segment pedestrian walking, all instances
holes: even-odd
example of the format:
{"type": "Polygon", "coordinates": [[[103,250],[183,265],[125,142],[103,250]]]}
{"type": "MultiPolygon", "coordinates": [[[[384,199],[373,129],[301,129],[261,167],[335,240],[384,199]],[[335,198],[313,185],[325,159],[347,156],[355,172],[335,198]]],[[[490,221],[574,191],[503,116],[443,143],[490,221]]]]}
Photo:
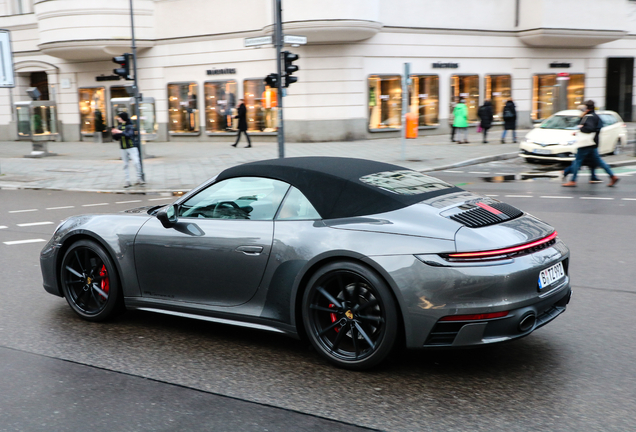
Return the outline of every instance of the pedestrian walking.
{"type": "Polygon", "coordinates": [[[247,112],[245,104],[243,99],[239,99],[239,106],[237,110],[237,115],[234,117],[238,119],[238,130],[236,142],[231,146],[236,147],[240,139],[241,133],[243,133],[247,139],[248,143],[247,147],[251,147],[251,141],[247,131],[248,126],[247,121],[247,112]]]}
{"type": "MultiPolygon", "coordinates": [[[[591,184],[602,183],[602,180],[596,176],[595,170],[597,166],[594,159],[589,155],[582,163],[582,165],[588,166],[590,170],[591,174],[589,183],[591,184]]],[[[578,106],[578,108],[580,111],[580,116],[582,119],[579,124],[582,124],[584,117],[587,111],[587,106],[583,104],[578,106]]],[[[567,167],[566,167],[563,173],[563,178],[564,182],[567,179],[568,175],[572,173],[573,162],[567,167]]]]}
{"type": "Polygon", "coordinates": [[[598,153],[599,134],[602,126],[602,121],[595,111],[595,105],[592,100],[588,100],[585,104],[587,109],[579,127],[580,129],[577,135],[577,146],[578,148],[575,160],[572,165],[571,169],[572,173],[572,180],[561,185],[565,187],[575,187],[578,171],[586,157],[591,157],[597,165],[605,170],[610,178],[609,187],[613,187],[620,179],[614,174],[610,168],[600,157],[598,153]]]}
{"type": "Polygon", "coordinates": [[[453,111],[453,126],[456,130],[456,132],[458,139],[454,142],[461,143],[468,143],[468,109],[465,103],[464,99],[460,99],[460,101],[455,107],[453,111]],[[464,137],[463,142],[461,138],[462,134],[464,137]]]}
{"type": "Polygon", "coordinates": [[[510,98],[506,103],[503,110],[502,116],[504,120],[504,130],[501,139],[501,143],[505,143],[505,138],[508,130],[512,130],[513,139],[513,143],[517,143],[516,130],[517,117],[515,104],[510,98]]]}
{"type": "Polygon", "coordinates": [[[124,163],[125,181],[124,188],[128,188],[131,187],[129,168],[129,162],[132,162],[137,172],[137,184],[141,185],[145,184],[142,174],[138,148],[135,144],[135,139],[136,131],[132,122],[127,112],[120,112],[116,118],[119,124],[118,128],[112,128],[111,132],[114,139],[120,141],[121,156],[124,163]]]}
{"type": "Polygon", "coordinates": [[[494,115],[493,110],[492,104],[490,100],[486,100],[483,105],[479,108],[478,112],[478,116],[480,119],[480,126],[482,130],[483,134],[483,143],[488,143],[487,138],[487,134],[492,125],[494,115]]]}
{"type": "Polygon", "coordinates": [[[454,125],[454,110],[458,102],[457,103],[457,98],[453,98],[453,100],[451,103],[451,111],[449,120],[451,127],[451,136],[450,138],[451,142],[455,142],[455,137],[456,129],[454,125]]]}

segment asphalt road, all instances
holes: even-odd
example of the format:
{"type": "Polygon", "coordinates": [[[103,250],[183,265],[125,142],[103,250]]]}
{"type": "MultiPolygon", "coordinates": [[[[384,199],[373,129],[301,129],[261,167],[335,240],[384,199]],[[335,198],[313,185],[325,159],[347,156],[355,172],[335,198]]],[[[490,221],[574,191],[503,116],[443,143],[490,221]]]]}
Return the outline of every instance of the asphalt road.
{"type": "Polygon", "coordinates": [[[471,350],[396,353],[388,364],[373,372],[357,373],[336,369],[322,361],[305,343],[275,334],[142,312],[130,312],[107,324],[86,323],[75,316],[64,300],[43,292],[37,256],[44,243],[10,243],[49,238],[59,220],[76,213],[119,211],[131,206],[167,202],[171,197],[0,190],[0,228],[0,288],[0,359],[1,367],[0,430],[45,430],[28,426],[50,422],[55,430],[71,430],[77,403],[86,419],[93,409],[96,431],[110,423],[131,430],[356,430],[353,425],[391,431],[490,431],[494,430],[607,431],[633,430],[636,401],[636,335],[636,295],[633,247],[636,241],[636,181],[626,168],[617,188],[586,184],[584,176],[576,189],[561,188],[558,178],[486,184],[481,178],[491,174],[526,171],[526,166],[513,160],[436,173],[438,177],[513,204],[553,224],[572,251],[570,272],[575,290],[567,313],[527,338],[508,344],[471,350]],[[214,427],[212,413],[229,411],[247,422],[214,427]],[[229,406],[224,403],[244,401],[256,404],[229,406]],[[191,408],[187,415],[176,415],[182,407],[191,408]],[[316,423],[328,419],[340,422],[327,425],[316,423]],[[75,384],[67,377],[82,376],[75,384]],[[233,397],[213,401],[217,395],[233,397]],[[166,409],[151,408],[153,402],[166,409]],[[104,398],[92,395],[101,390],[104,398]]]}

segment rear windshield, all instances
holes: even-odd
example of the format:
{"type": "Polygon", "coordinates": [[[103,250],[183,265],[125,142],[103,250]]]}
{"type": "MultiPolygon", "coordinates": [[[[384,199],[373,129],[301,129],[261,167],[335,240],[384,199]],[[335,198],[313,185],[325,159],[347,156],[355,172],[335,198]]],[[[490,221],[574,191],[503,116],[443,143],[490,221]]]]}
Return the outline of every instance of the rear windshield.
{"type": "Polygon", "coordinates": [[[572,116],[556,115],[551,117],[544,121],[541,125],[541,129],[577,129],[577,127],[581,121],[581,117],[577,116],[572,116]]]}
{"type": "Polygon", "coordinates": [[[399,171],[388,171],[376,173],[364,176],[360,178],[363,183],[377,187],[399,195],[413,195],[453,188],[455,187],[436,178],[425,175],[418,172],[407,170],[399,171]]]}

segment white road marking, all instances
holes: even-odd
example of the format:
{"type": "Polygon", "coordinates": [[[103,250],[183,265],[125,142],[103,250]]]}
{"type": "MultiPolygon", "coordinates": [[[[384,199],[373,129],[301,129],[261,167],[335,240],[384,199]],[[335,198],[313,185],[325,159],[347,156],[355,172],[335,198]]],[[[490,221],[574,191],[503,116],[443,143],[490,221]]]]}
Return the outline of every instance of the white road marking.
{"type": "Polygon", "coordinates": [[[0,226],[0,229],[6,229],[9,227],[5,226],[0,226]]]}
{"type": "Polygon", "coordinates": [[[130,200],[128,201],[121,201],[115,203],[117,204],[124,204],[140,202],[143,200],[130,200]]]}
{"type": "Polygon", "coordinates": [[[533,196],[531,195],[505,195],[505,197],[512,198],[533,198],[533,196]]]}
{"type": "Polygon", "coordinates": [[[18,227],[26,227],[33,226],[48,225],[53,224],[53,222],[47,221],[43,222],[41,222],[27,223],[17,224],[18,227]]]}
{"type": "Polygon", "coordinates": [[[76,206],[59,206],[61,207],[56,207],[46,208],[46,210],[51,210],[66,209],[73,208],[76,206]]]}
{"type": "Polygon", "coordinates": [[[16,213],[29,212],[38,211],[38,209],[28,209],[24,210],[19,210],[9,211],[9,213],[16,213]]]}
{"type": "Polygon", "coordinates": [[[464,171],[450,170],[446,170],[442,172],[449,173],[464,173],[464,171]]]}
{"type": "Polygon", "coordinates": [[[571,199],[574,197],[570,196],[540,196],[540,198],[551,199],[571,199]]]}
{"type": "Polygon", "coordinates": [[[86,207],[99,206],[109,205],[109,203],[98,203],[94,204],[88,204],[82,205],[82,207],[86,207]]]}
{"type": "Polygon", "coordinates": [[[516,173],[511,173],[507,172],[509,173],[494,173],[497,175],[513,175],[516,173]]]}
{"type": "Polygon", "coordinates": [[[629,201],[636,201],[636,198],[622,198],[622,200],[629,201]]]}
{"type": "Polygon", "coordinates": [[[484,196],[493,197],[497,197],[500,195],[492,194],[487,194],[484,196]]]}
{"type": "Polygon", "coordinates": [[[610,197],[580,197],[580,199],[589,200],[614,200],[614,198],[610,197]]]}
{"type": "Polygon", "coordinates": [[[15,245],[31,243],[43,242],[47,241],[43,239],[28,239],[26,240],[11,241],[3,242],[6,245],[15,245]]]}
{"type": "Polygon", "coordinates": [[[476,171],[472,172],[469,172],[469,174],[490,174],[490,172],[485,172],[476,171]]]}
{"type": "Polygon", "coordinates": [[[161,197],[163,198],[158,198],[148,199],[148,201],[152,201],[165,200],[172,200],[175,198],[173,197],[161,197]]]}

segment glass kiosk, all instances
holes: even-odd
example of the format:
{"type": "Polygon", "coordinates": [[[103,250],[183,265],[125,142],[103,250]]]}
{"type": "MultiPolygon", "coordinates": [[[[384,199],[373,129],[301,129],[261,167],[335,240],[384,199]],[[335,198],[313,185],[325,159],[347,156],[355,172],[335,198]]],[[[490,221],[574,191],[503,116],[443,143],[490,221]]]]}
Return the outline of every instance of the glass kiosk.
{"type": "Polygon", "coordinates": [[[56,103],[53,101],[24,101],[14,103],[16,112],[18,135],[19,140],[44,142],[57,140],[59,136],[57,129],[57,120],[56,103]]]}
{"type": "MultiPolygon", "coordinates": [[[[140,107],[141,137],[142,141],[149,141],[157,139],[158,123],[157,125],[155,102],[154,98],[150,97],[143,97],[140,107]]],[[[126,97],[122,98],[111,98],[112,119],[114,124],[110,126],[116,126],[116,116],[121,112],[125,112],[129,114],[131,121],[136,122],[135,111],[135,97],[126,97]]]]}

